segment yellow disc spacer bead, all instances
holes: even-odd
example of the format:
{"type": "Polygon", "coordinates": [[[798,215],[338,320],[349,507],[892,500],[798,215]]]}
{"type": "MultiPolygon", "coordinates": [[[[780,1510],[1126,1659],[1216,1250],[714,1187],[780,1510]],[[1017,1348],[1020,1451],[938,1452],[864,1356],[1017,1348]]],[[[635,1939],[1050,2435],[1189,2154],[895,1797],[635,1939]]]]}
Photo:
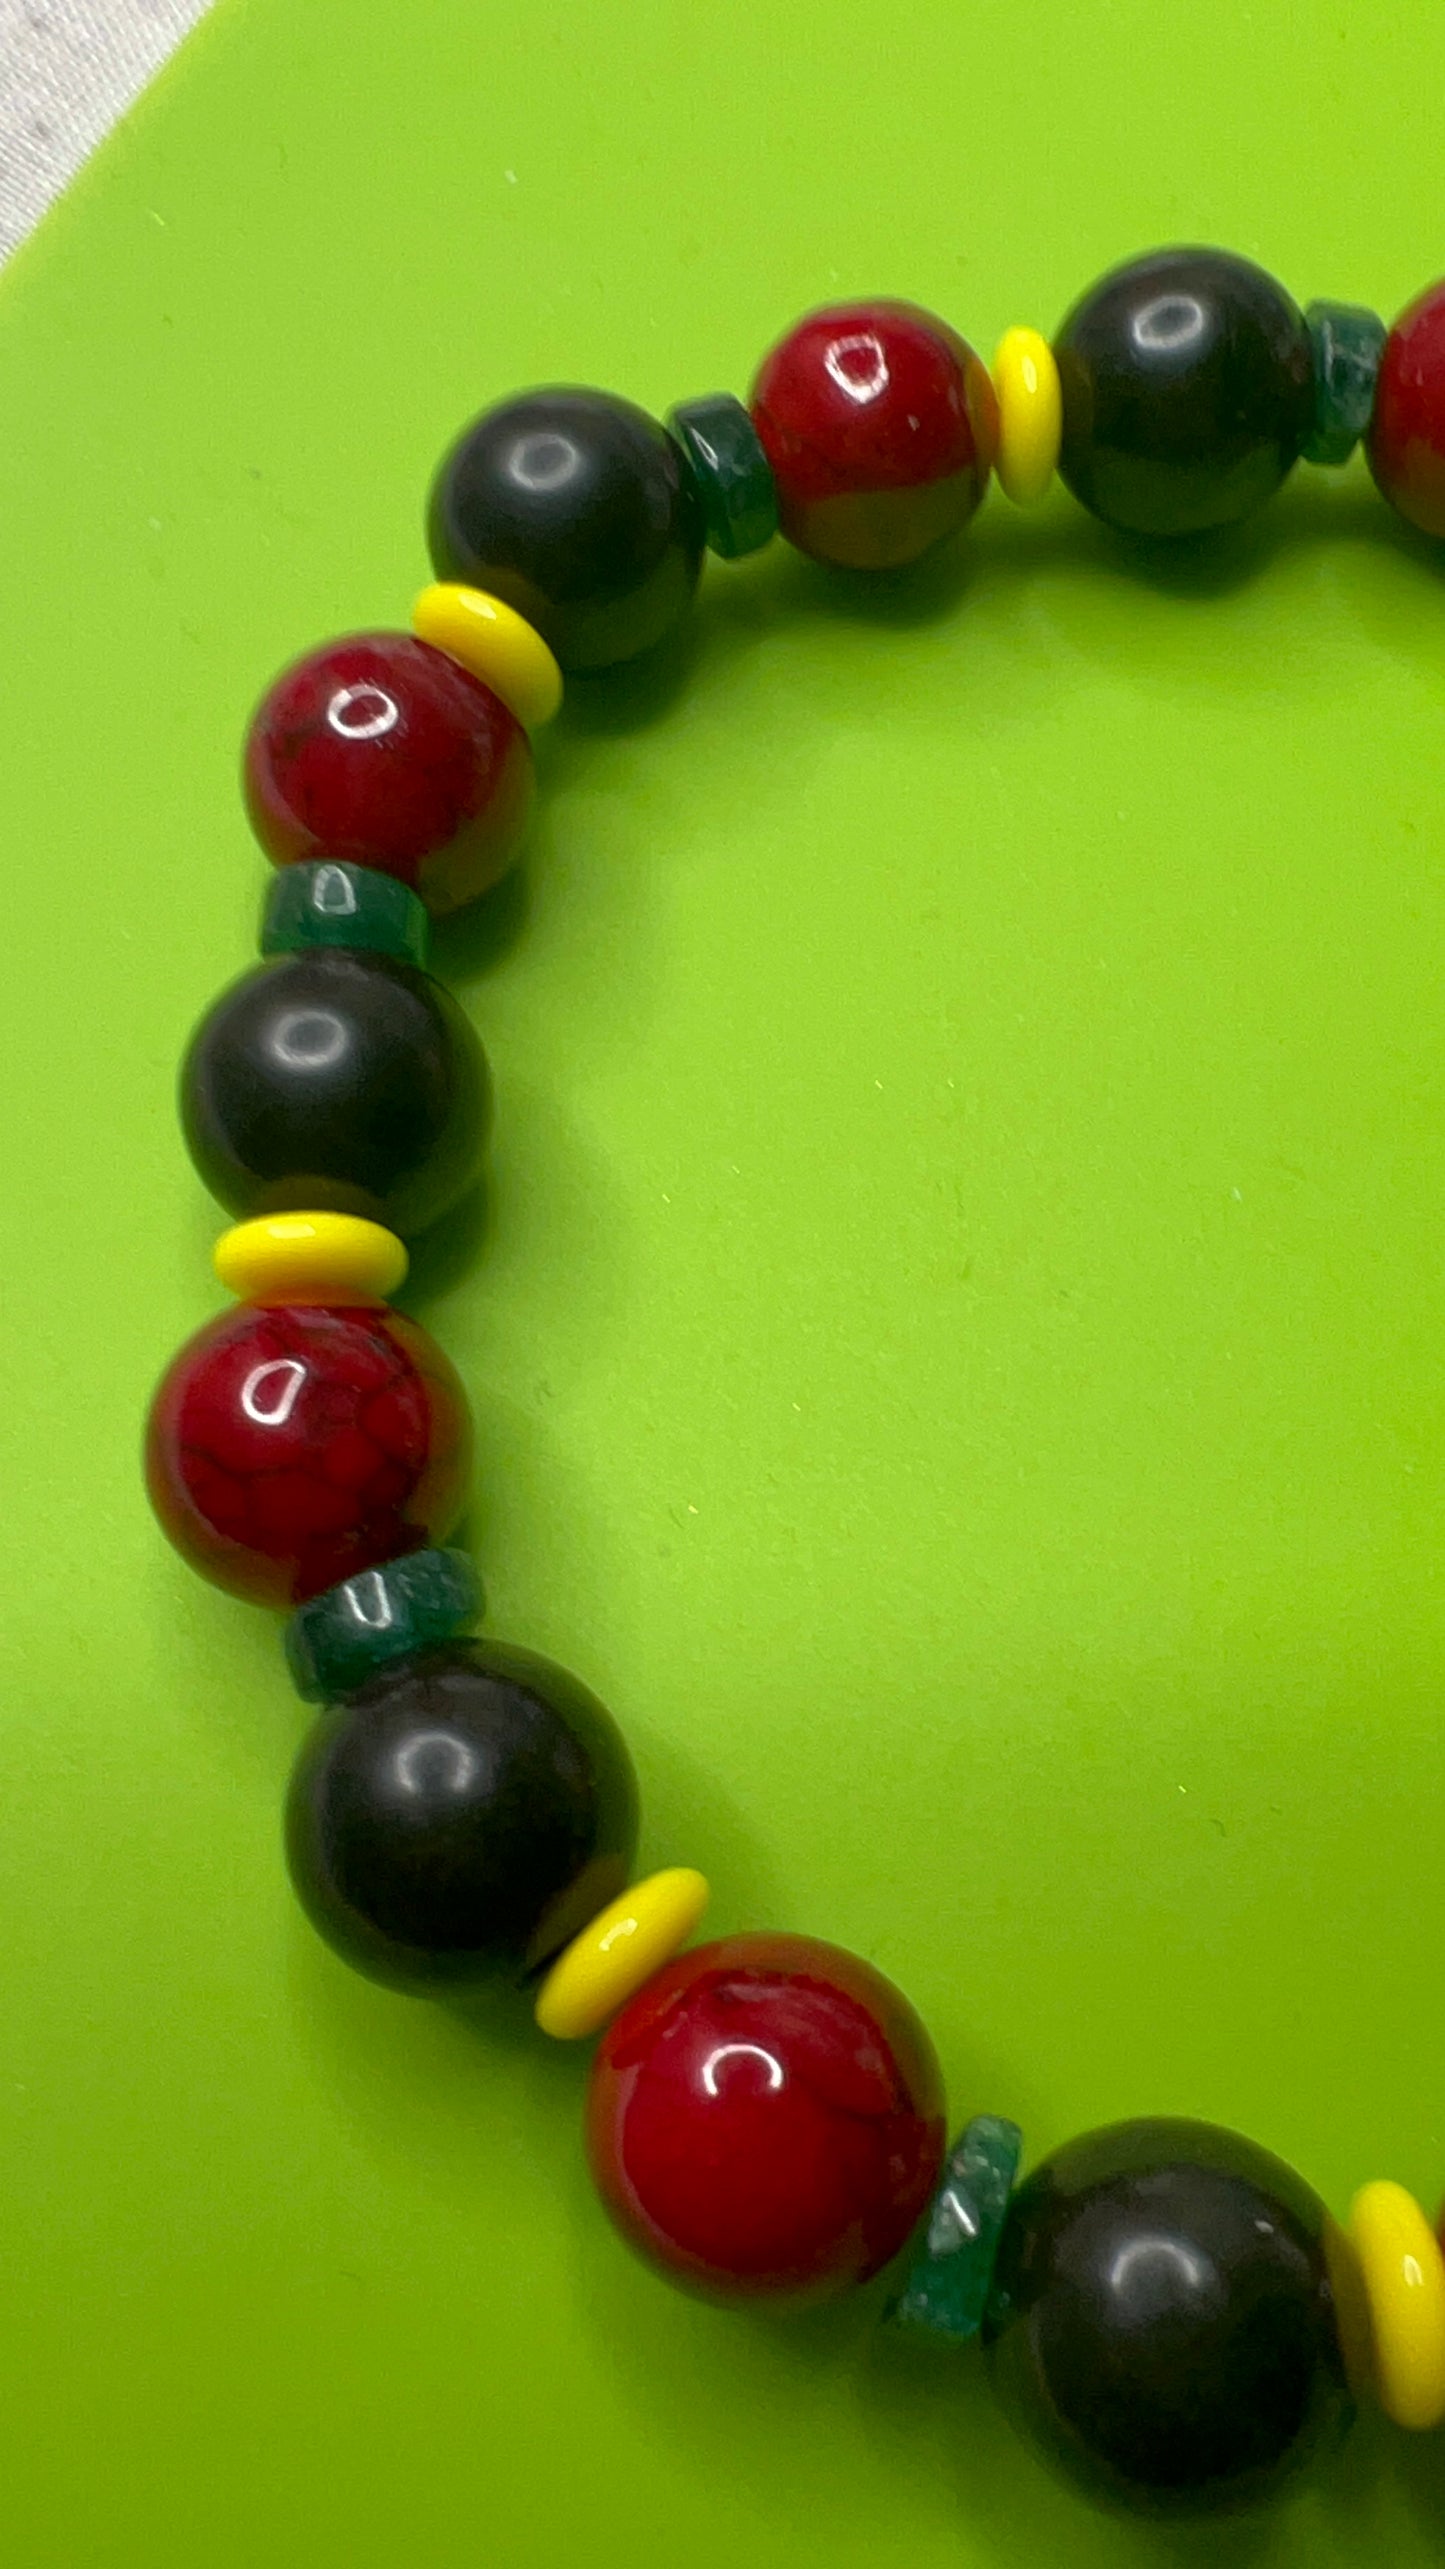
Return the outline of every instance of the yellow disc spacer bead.
{"type": "Polygon", "coordinates": [[[358,1217],[317,1210],[260,1217],[234,1226],[218,1239],[212,1257],[220,1282],[235,1295],[254,1303],[368,1303],[389,1298],[403,1282],[409,1263],[402,1240],[385,1227],[358,1217]]]}
{"type": "Polygon", "coordinates": [[[563,692],[562,670],[548,645],[532,625],[508,604],[488,593],[462,584],[436,583],[424,589],[416,599],[411,619],[417,637],[450,655],[495,692],[529,731],[550,721],[560,708],[563,692]]]}
{"type": "Polygon", "coordinates": [[[1359,2262],[1369,2311],[1374,2391],[1382,2408],[1397,2425],[1421,2431],[1435,2426],[1445,2417],[1445,2259],[1422,2208],[1403,2187],[1383,2179],[1364,2186],[1352,2201],[1347,2230],[1359,2262]]]}
{"type": "Polygon", "coordinates": [[[711,1896],[706,1878],[691,1868],[673,1868],[658,1873],[631,1887],[599,1914],[565,1949],[544,1977],[536,2002],[535,2018],[540,2030],[561,2040],[579,2039],[598,2031],[645,1982],[678,1951],[699,1922],[711,1896]]]}
{"type": "Polygon", "coordinates": [[[1061,388],[1057,365],[1050,344],[1036,330],[1018,326],[1005,332],[995,354],[992,372],[1001,417],[996,469],[1000,485],[1015,504],[1030,505],[1045,495],[1057,465],[1061,440],[1062,418],[1061,388]]]}

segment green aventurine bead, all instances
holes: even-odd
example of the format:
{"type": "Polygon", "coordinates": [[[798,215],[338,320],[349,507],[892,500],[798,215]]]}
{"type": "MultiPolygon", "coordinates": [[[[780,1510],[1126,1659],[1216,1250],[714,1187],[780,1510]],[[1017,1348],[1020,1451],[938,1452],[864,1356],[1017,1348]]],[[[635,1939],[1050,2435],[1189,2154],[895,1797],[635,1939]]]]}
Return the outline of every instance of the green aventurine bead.
{"type": "Polygon", "coordinates": [[[1385,324],[1369,309],[1317,300],[1307,308],[1306,319],[1312,348],[1314,380],[1314,417],[1302,451],[1307,460],[1329,466],[1344,464],[1370,423],[1380,362],[1388,334],[1385,324]]]}
{"type": "Polygon", "coordinates": [[[683,403],[671,411],[666,424],[684,456],[702,511],[707,546],[722,558],[735,559],[766,546],[778,528],[777,495],[772,472],[747,409],[731,394],[714,394],[683,403]]]}
{"type": "Polygon", "coordinates": [[[283,1634],[286,1656],[297,1691],[310,1701],[330,1702],[359,1689],[382,1666],[454,1638],[478,1621],[483,1604],[480,1580],[470,1557],[456,1550],[432,1548],[418,1551],[362,1573],[305,1603],[291,1618],[283,1634]]]}
{"type": "Polygon", "coordinates": [[[260,944],[265,957],[323,947],[381,953],[425,971],[428,957],[428,915],[422,902],[404,883],[378,871],[334,860],[288,864],[277,871],[266,896],[260,944]]]}
{"type": "Polygon", "coordinates": [[[911,2333],[963,2344],[979,2332],[989,2294],[998,2244],[1022,2148],[1022,2135],[1018,2127],[1004,2118],[982,2116],[972,2120],[948,2156],[919,2249],[900,2293],[887,2309],[891,2323],[911,2333]]]}

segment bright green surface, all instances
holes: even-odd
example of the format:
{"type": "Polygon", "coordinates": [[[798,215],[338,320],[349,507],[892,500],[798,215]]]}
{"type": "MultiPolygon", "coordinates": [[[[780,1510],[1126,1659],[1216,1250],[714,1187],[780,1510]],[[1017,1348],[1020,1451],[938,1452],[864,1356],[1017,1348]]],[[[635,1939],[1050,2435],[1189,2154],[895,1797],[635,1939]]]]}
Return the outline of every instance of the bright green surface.
{"type": "MultiPolygon", "coordinates": [[[[623,1718],[645,1782],[645,1859],[705,1865],[719,1927],[778,1922],[853,1943],[903,1981],[937,2034],[953,2109],[1015,2115],[1035,2154],[1093,2121],[1141,2110],[1227,2119],[1301,2164],[1338,2205],[1364,2176],[1444,2180],[1441,1203],[1445,585],[1353,466],[1341,483],[1307,476],[1208,569],[1137,570],[1059,497],[1026,521],[992,498],[958,568],[880,592],[842,587],[778,551],[708,577],[685,673],[672,695],[594,689],[552,735],[524,898],[437,941],[493,1052],[499,1115],[487,1233],[422,1262],[414,1294],[475,1388],[483,1469],[474,1533],[499,1630],[571,1662],[623,1718]]],[[[252,954],[260,876],[233,784],[244,714],[276,666],[333,631],[407,615],[431,463],[472,409],[529,380],[604,381],[653,406],[732,380],[805,305],[856,287],[938,304],[986,348],[1009,321],[1052,322],[1092,273],[1172,235],[1225,241],[1313,293],[1395,308],[1438,267],[1444,19],[1429,0],[1259,0],[1218,10],[967,0],[700,13],[649,0],[483,11],[455,0],[245,0],[225,10],[0,288],[0,744],[8,866],[4,1724],[0,2520],[6,2569],[654,2569],[1071,2569],[1203,2561],[1317,2569],[1445,2558],[1445,2446],[1361,2435],[1330,2482],[1260,2536],[1122,2531],[1046,2483],[972,2372],[879,2336],[870,2305],[772,2327],[688,2305],[628,2263],[591,2202],[576,2143],[583,2057],[369,1989],[318,1947],[284,1886],[276,1815],[300,1716],[267,1620],[200,1587],[150,1528],[134,1464],[141,1405],[167,1353],[216,1305],[205,1253],[216,1228],[174,1131],[172,1067],[194,1016],[252,954]]]]}

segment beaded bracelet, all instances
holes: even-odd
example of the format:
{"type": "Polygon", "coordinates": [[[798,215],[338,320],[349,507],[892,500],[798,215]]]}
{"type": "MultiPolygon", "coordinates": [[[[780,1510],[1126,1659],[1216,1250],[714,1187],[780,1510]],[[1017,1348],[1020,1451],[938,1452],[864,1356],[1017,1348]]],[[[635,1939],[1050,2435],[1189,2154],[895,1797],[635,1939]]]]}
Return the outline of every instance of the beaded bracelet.
{"type": "Polygon", "coordinates": [[[679,1867],[627,1888],[638,1818],[632,1763],[609,1714],[574,1677],[476,1631],[482,1596],[471,1562],[445,1544],[466,1492],[471,1427],[461,1382],[428,1334],[389,1307],[416,1235],[475,1183],[488,1115],[487,1067],[469,1020],[426,971],[428,921],[483,894],[512,862],[532,791],[529,731],[558,711],[564,670],[599,670],[659,645],[689,603],[705,548],[734,559],[782,534],[813,558],[862,572],[906,566],[966,524],[994,471],[1014,501],[1037,500],[1054,476],[1111,526],[1151,537],[1191,536],[1243,518],[1301,457],[1338,466],[1363,436],[1378,488],[1419,529],[1445,536],[1445,283],[1419,297],[1390,331],[1368,310],[1318,302],[1304,315],[1259,268],[1222,252],[1173,248],[1116,269],[1078,300],[1054,339],[1011,329],[989,368],[945,323],[904,302],[841,304],[808,316],[763,361],[748,408],[727,394],[682,404],[663,427],[612,395],[558,388],[511,399],[472,423],[440,466],[429,506],[435,583],[416,602],[412,634],[364,633],[319,649],[280,676],[253,717],[243,767],[249,812],[275,873],[254,967],[202,1019],[180,1075],[184,1136],[203,1181],[234,1217],[215,1266],[242,1306],[203,1327],[165,1373],[148,1420],[147,1485],[165,1532],[203,1573],[240,1596],[291,1611],[285,1649],[299,1693],[325,1707],[294,1769],[287,1851],[297,1894],[323,1937],[366,1974],[423,1993],[508,1975],[534,1991],[538,2027],[564,2040],[602,2032],[587,2093],[586,2149],[602,2201],[625,2237],[669,2277],[714,2298],[794,2304],[864,2282],[898,2259],[891,2322],[947,2346],[981,2337],[1007,2403],[1094,2493],[1159,2511],[1243,2504],[1273,2492],[1343,2429],[1362,2391],[1408,2428],[1445,2418],[1445,2258],[1419,2206],[1393,2183],[1366,2185],[1341,2230],[1298,2175],[1241,2136],[1190,2121],[1131,2121],[1070,2142],[1016,2185],[1022,2136],[1006,2119],[976,2115],[947,2150],[942,2075],[928,2034],[904,1996],[860,1958],[803,1936],[745,1933],[683,1953],[708,1899],[702,1875],[679,1867]]]}

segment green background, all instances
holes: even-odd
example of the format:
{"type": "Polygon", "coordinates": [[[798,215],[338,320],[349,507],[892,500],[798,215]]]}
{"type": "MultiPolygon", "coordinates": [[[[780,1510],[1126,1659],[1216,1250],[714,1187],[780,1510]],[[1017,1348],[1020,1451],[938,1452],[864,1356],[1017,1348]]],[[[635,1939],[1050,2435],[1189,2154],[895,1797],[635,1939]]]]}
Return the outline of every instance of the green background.
{"type": "MultiPolygon", "coordinates": [[[[954,2111],[1017,2116],[1035,2154],[1090,2123],[1157,2109],[1237,2123],[1298,2163],[1338,2208],[1372,2174],[1441,2190],[1442,1404],[1440,1269],[1445,588],[1358,467],[1299,476],[1272,512],[1201,559],[1129,557],[1059,494],[1028,518],[994,496],[956,559],[892,585],[836,583],[784,551],[708,575],[691,634],[666,671],[572,690],[521,884],[440,948],[493,1054],[499,1109],[487,1213],[422,1254],[411,1293],[474,1389],[481,1461],[471,1526],[501,1631],[572,1663],[617,1709],[643,1774],[646,1859],[703,1865],[719,1925],[796,1925],[856,1946],[903,1982],[938,2038],[954,2111]]],[[[576,2141],[585,2059],[352,1979],[300,1922],[278,1861],[277,1802],[302,1724],[268,1620],[200,1586],[153,1531],[134,1460],[151,1379],[219,1300],[206,1260],[216,1224],[173,1129],[172,1067],[192,1019],[249,955],[262,873],[233,789],[240,727],[273,668],[333,631],[405,619],[431,462],[472,409],[534,380],[600,381],[652,405],[733,384],[798,311],[841,292],[900,292],[944,311],[986,350],[1010,321],[1049,326],[1097,270],[1160,239],[1221,239],[1313,293],[1397,307],[1442,266],[1439,9],[1369,0],[1162,8],[1157,0],[852,0],[686,12],[673,1],[232,0],[15,263],[0,289],[0,761],[6,865],[0,2150],[0,2545],[9,2569],[363,2569],[664,2564],[1410,2563],[1445,2558],[1445,2447],[1365,2427],[1322,2483],[1263,2527],[1165,2535],[1110,2522],[1055,2486],[995,2412],[979,2373],[879,2339],[875,2296],[786,2326],[693,2307],[629,2262],[591,2200],[576,2141]]]]}

